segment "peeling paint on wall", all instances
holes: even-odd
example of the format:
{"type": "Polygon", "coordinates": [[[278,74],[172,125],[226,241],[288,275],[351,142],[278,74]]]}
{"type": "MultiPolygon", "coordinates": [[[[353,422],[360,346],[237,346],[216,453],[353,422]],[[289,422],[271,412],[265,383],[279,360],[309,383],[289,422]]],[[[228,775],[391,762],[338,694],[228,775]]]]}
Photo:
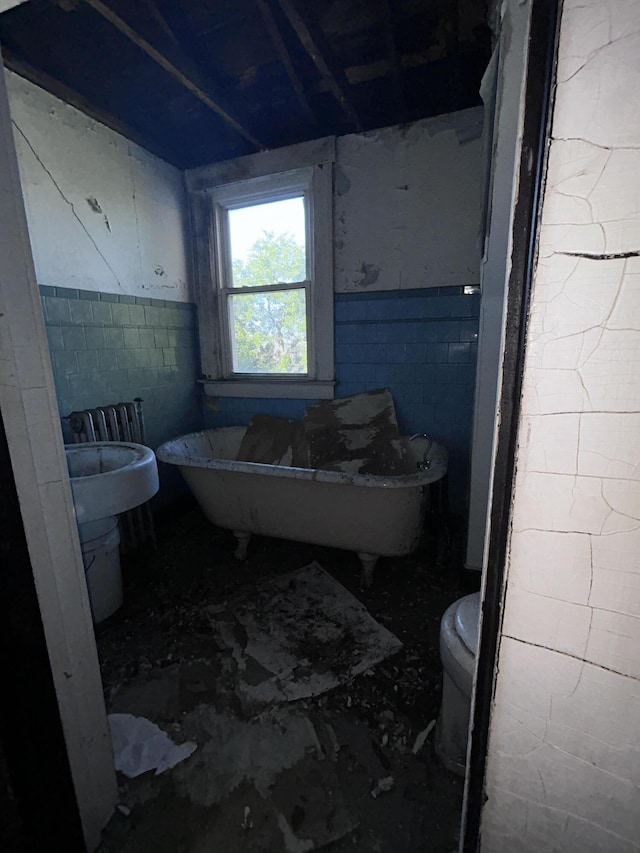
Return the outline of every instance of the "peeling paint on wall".
{"type": "Polygon", "coordinates": [[[334,169],[334,193],[339,196],[348,193],[351,187],[351,182],[339,164],[337,164],[334,169]]]}
{"type": "Polygon", "coordinates": [[[381,270],[376,265],[363,263],[361,267],[362,278],[354,284],[361,288],[368,288],[375,284],[379,277],[381,270]]]}
{"type": "Polygon", "coordinates": [[[335,169],[334,223],[335,241],[335,285],[338,292],[470,285],[478,283],[480,255],[478,244],[482,176],[481,149],[482,108],[476,108],[436,119],[341,137],[337,141],[337,162],[335,169]]]}

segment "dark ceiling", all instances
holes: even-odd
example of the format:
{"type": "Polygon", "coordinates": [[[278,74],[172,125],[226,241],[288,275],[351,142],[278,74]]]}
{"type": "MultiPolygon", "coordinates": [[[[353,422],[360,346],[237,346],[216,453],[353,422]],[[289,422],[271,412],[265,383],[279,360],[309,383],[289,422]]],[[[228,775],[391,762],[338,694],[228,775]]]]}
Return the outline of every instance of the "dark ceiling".
{"type": "Polygon", "coordinates": [[[479,105],[478,87],[491,50],[485,0],[134,0],[30,0],[0,16],[0,37],[5,65],[179,167],[187,168],[328,135],[338,135],[401,123],[479,105]]]}

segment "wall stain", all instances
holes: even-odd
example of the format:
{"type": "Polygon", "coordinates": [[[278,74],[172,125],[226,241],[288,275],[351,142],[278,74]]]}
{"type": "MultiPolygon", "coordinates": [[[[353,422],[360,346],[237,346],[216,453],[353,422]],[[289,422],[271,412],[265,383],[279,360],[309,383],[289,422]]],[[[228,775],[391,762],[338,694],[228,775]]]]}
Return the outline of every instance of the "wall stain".
{"type": "Polygon", "coordinates": [[[353,281],[357,286],[365,288],[369,287],[376,283],[379,277],[381,270],[377,265],[371,264],[367,264],[363,262],[360,272],[362,273],[363,277],[359,280],[353,281]]]}
{"type": "Polygon", "coordinates": [[[106,228],[109,233],[112,233],[110,222],[107,216],[103,211],[101,205],[95,197],[87,197],[86,200],[92,211],[98,213],[103,214],[103,218],[106,228]]]}
{"type": "Polygon", "coordinates": [[[337,195],[340,196],[344,195],[349,192],[351,185],[351,181],[340,166],[336,164],[334,174],[334,188],[337,195]]]}

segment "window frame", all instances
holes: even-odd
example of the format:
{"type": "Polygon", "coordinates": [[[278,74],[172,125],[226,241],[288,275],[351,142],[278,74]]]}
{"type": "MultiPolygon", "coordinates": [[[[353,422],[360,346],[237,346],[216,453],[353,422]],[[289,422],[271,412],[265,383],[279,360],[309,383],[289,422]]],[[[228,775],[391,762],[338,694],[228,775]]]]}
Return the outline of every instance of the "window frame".
{"type": "Polygon", "coordinates": [[[253,179],[213,190],[212,196],[216,249],[217,279],[220,303],[220,320],[222,379],[241,381],[291,378],[310,379],[309,366],[315,365],[315,340],[314,329],[313,284],[315,279],[313,223],[313,176],[310,168],[253,179]],[[292,283],[278,282],[257,286],[239,287],[233,285],[232,261],[228,212],[252,205],[302,197],[304,201],[305,213],[305,278],[292,283]],[[290,290],[304,290],[305,306],[307,361],[307,372],[298,374],[245,372],[233,370],[234,354],[230,297],[234,295],[253,293],[284,292],[290,290]]]}
{"type": "Polygon", "coordinates": [[[335,140],[331,138],[267,152],[187,172],[186,177],[190,198],[194,247],[194,260],[200,333],[201,360],[205,393],[210,396],[268,397],[330,399],[334,397],[333,285],[332,163],[335,159],[335,140]],[[266,202],[305,195],[307,276],[303,283],[265,285],[254,288],[234,288],[229,276],[230,250],[226,211],[254,203],[266,202]],[[308,369],[306,374],[250,374],[233,372],[231,347],[232,335],[228,322],[227,298],[230,294],[253,291],[300,289],[302,284],[306,292],[308,369]]]}

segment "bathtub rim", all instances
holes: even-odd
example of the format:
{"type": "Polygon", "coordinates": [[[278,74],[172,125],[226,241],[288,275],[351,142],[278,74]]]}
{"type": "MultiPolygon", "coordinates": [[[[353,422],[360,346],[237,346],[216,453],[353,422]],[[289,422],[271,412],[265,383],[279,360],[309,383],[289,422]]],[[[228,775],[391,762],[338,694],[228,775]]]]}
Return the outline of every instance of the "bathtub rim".
{"type": "MultiPolygon", "coordinates": [[[[446,447],[434,441],[430,452],[437,450],[441,452],[445,460],[443,467],[437,465],[424,471],[403,475],[378,475],[331,471],[321,469],[305,468],[200,456],[185,456],[171,446],[197,436],[224,430],[246,430],[246,425],[216,427],[184,434],[164,442],[156,449],[156,456],[161,462],[179,467],[202,468],[253,475],[266,476],[361,487],[392,489],[413,488],[427,486],[439,481],[446,476],[448,469],[448,452],[446,447]]],[[[409,440],[409,435],[400,437],[409,440]]]]}

